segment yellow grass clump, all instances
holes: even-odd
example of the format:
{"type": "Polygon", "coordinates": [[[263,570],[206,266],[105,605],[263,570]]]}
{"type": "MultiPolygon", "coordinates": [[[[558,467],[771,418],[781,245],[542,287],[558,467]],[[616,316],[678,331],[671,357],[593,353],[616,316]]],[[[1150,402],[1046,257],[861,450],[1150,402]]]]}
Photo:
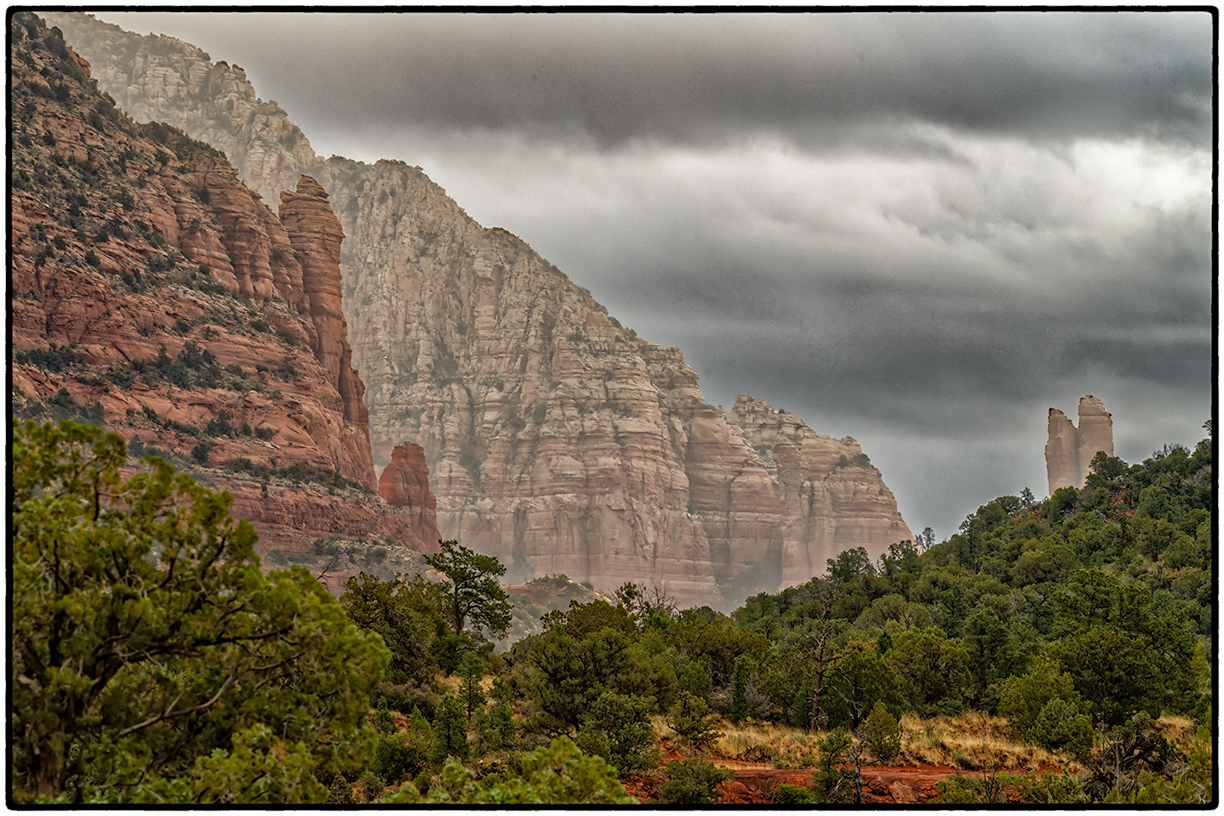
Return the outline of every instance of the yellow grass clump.
{"type": "Polygon", "coordinates": [[[902,733],[902,762],[952,766],[961,770],[989,770],[1029,771],[1049,766],[1076,772],[1082,767],[1072,757],[1027,744],[1014,737],[1006,719],[973,711],[954,716],[941,716],[923,720],[911,714],[904,715],[900,722],[902,733]]]}

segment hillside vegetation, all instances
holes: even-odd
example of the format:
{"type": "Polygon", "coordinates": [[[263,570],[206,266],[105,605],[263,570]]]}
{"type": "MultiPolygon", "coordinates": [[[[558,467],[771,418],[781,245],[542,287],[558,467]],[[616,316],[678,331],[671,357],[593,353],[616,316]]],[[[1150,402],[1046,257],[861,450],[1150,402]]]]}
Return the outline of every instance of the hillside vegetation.
{"type": "MultiPolygon", "coordinates": [[[[214,801],[235,778],[262,801],[328,801],[525,802],[627,801],[620,782],[666,803],[716,802],[732,773],[705,761],[711,757],[811,771],[811,785],[779,785],[771,794],[777,802],[862,802],[864,765],[939,762],[968,772],[940,782],[934,802],[1202,801],[1210,795],[1211,747],[1193,727],[1211,722],[1212,446],[1168,447],[1138,465],[1098,456],[1084,490],[1063,489],[1046,501],[1005,495],[977,509],[954,536],[924,552],[903,543],[873,564],[857,549],[830,560],[828,574],[777,594],[758,594],[729,617],[705,608],[679,610],[659,590],[626,584],[616,596],[542,614],[539,631],[499,653],[493,645],[514,624],[509,597],[494,579],[504,567],[453,542],[429,562],[445,580],[364,575],[350,579],[335,615],[330,595],[310,590],[312,617],[271,633],[279,610],[210,611],[211,628],[161,631],[138,614],[176,570],[172,553],[218,540],[224,500],[186,481],[177,487],[196,521],[171,542],[156,529],[134,526],[144,513],[163,518],[149,491],[176,475],[150,458],[151,472],[115,489],[114,464],[125,462],[122,439],[72,425],[59,432],[29,424],[15,438],[17,569],[13,601],[24,611],[10,677],[24,739],[14,754],[14,797],[20,801],[214,801]],[[258,724],[320,703],[315,677],[286,675],[274,650],[263,662],[242,657],[222,632],[241,618],[234,642],[273,636],[291,646],[305,620],[316,628],[315,658],[359,647],[369,668],[345,693],[367,688],[368,722],[332,721],[331,729],[356,728],[343,754],[292,748],[292,767],[275,759],[290,747],[258,724]],[[70,607],[82,650],[95,641],[121,654],[100,692],[66,691],[50,677],[88,676],[57,644],[70,607]],[[47,549],[66,518],[40,509],[72,485],[74,513],[104,505],[72,539],[80,567],[66,583],[47,549]],[[274,698],[249,697],[214,729],[183,743],[182,711],[222,711],[229,693],[272,683],[282,689],[274,698]],[[98,557],[121,540],[160,551],[160,562],[132,560],[117,574],[98,557]],[[244,763],[273,763],[293,779],[261,788],[223,760],[241,755],[244,763]],[[134,770],[144,756],[180,756],[146,779],[134,770]],[[54,735],[39,730],[50,711],[74,711],[54,735]],[[80,475],[81,443],[91,447],[99,479],[80,475]],[[207,657],[214,652],[236,662],[227,682],[207,657]],[[121,598],[136,604],[115,634],[111,622],[121,598]],[[136,694],[151,702],[144,727],[141,710],[115,704],[136,694]],[[72,761],[47,769],[48,749],[72,761]]],[[[233,568],[251,562],[250,530],[232,536],[233,568]]],[[[286,588],[310,578],[299,568],[265,579],[286,588]]],[[[255,589],[244,582],[221,594],[235,603],[255,589]]]]}

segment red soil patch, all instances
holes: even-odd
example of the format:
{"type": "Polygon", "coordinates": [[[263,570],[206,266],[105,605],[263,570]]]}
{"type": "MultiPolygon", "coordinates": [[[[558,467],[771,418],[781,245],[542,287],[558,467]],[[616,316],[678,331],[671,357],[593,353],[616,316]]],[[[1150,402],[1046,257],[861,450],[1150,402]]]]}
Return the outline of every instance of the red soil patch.
{"type": "MultiPolygon", "coordinates": [[[[949,766],[920,764],[911,766],[863,766],[863,804],[906,804],[925,803],[936,794],[935,784],[953,774],[980,777],[986,773],[978,771],[962,771],[949,766]]],[[[710,757],[713,764],[734,770],[735,778],[719,785],[722,796],[719,804],[772,804],[775,789],[781,784],[811,787],[814,768],[781,770],[771,767],[769,763],[710,757]]],[[[664,777],[653,775],[639,775],[624,781],[626,792],[644,802],[655,798],[664,777]]],[[[664,756],[663,762],[686,758],[673,751],[664,756]]]]}

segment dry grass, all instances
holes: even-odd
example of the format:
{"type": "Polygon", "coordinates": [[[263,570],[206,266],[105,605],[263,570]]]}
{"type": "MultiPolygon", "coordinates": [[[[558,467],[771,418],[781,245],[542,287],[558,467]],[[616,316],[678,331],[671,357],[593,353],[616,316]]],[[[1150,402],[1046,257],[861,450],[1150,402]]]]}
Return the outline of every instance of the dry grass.
{"type": "MultiPolygon", "coordinates": [[[[939,717],[923,720],[913,715],[905,715],[900,722],[902,733],[902,753],[898,765],[919,763],[950,766],[962,770],[987,770],[1031,771],[1051,766],[1077,772],[1082,766],[1069,756],[1027,744],[1013,737],[1006,719],[973,712],[953,717],[939,717]]],[[[766,762],[782,768],[810,767],[819,756],[819,740],[827,736],[827,731],[812,734],[797,728],[764,723],[733,724],[725,720],[719,725],[724,734],[712,747],[711,754],[731,759],[766,762]]],[[[1178,722],[1176,718],[1164,718],[1171,740],[1174,734],[1193,735],[1193,725],[1190,721],[1178,722]]],[[[673,736],[660,717],[656,726],[656,735],[673,736]]]]}
{"type": "MultiPolygon", "coordinates": [[[[1004,718],[972,712],[954,717],[940,717],[924,720],[908,714],[901,719],[902,753],[898,765],[920,763],[950,766],[963,770],[991,770],[996,768],[1014,771],[1033,770],[1051,765],[1077,772],[1080,766],[1072,758],[1015,740],[1004,718]]],[[[814,734],[792,727],[761,723],[738,725],[723,721],[719,727],[724,733],[714,746],[710,754],[732,759],[771,762],[778,768],[811,767],[819,756],[819,740],[827,736],[827,730],[814,734]]],[[[671,735],[663,724],[661,735],[671,735]]]]}
{"type": "MultiPolygon", "coordinates": [[[[800,729],[766,723],[746,723],[738,725],[720,717],[718,727],[723,735],[699,755],[751,762],[771,763],[785,767],[793,767],[803,755],[814,755],[818,753],[817,742],[821,735],[810,735],[800,729]]],[[[688,753],[679,743],[673,730],[668,726],[664,717],[655,714],[650,718],[655,736],[666,748],[684,754],[688,753]]]]}
{"type": "Polygon", "coordinates": [[[1193,743],[1198,727],[1191,718],[1183,716],[1163,715],[1154,723],[1154,729],[1171,742],[1184,748],[1193,743]]]}
{"type": "Polygon", "coordinates": [[[724,721],[720,727],[724,734],[716,743],[715,750],[720,756],[754,762],[771,762],[778,767],[793,767],[810,765],[811,761],[801,761],[802,757],[812,757],[818,755],[818,741],[821,735],[814,735],[797,728],[766,723],[746,723],[737,725],[724,721]]]}
{"type": "Polygon", "coordinates": [[[952,717],[938,717],[922,720],[911,714],[903,716],[900,722],[902,732],[902,761],[951,766],[963,770],[1033,770],[1051,765],[1075,772],[1080,769],[1080,764],[1068,756],[1025,743],[1013,737],[1006,719],[975,712],[970,712],[952,717]]]}
{"type": "MultiPolygon", "coordinates": [[[[973,712],[922,720],[910,713],[901,718],[902,754],[896,765],[928,764],[948,766],[962,770],[1025,772],[1053,767],[1075,773],[1082,771],[1082,765],[1069,755],[1027,744],[1013,736],[1005,718],[973,712]]],[[[718,727],[724,733],[702,756],[769,763],[778,768],[813,767],[820,754],[818,742],[830,732],[809,733],[801,729],[768,723],[748,723],[737,725],[722,719],[718,727]]],[[[1190,742],[1195,730],[1193,722],[1185,717],[1162,717],[1156,728],[1171,740],[1190,742]]],[[[651,719],[656,737],[667,747],[678,747],[675,736],[663,717],[655,715],[651,719]]]]}

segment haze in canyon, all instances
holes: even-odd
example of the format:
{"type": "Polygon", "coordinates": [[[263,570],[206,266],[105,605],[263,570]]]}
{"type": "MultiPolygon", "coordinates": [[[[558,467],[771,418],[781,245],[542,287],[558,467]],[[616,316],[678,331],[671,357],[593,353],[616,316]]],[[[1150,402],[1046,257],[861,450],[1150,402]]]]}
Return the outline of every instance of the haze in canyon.
{"type": "Polygon", "coordinates": [[[96,14],[131,31],[168,33],[242,67],[263,98],[277,100],[320,154],[417,164],[479,223],[509,229],[651,343],[681,347],[708,400],[731,410],[738,393],[753,394],[800,417],[817,433],[860,440],[886,478],[911,529],[932,526],[943,539],[979,504],[999,494],[1043,489],[1047,409],[1091,392],[1111,407],[1116,455],[1137,462],[1168,441],[1193,445],[1212,409],[1212,20],[1207,12],[617,15],[129,13],[96,14]]]}

